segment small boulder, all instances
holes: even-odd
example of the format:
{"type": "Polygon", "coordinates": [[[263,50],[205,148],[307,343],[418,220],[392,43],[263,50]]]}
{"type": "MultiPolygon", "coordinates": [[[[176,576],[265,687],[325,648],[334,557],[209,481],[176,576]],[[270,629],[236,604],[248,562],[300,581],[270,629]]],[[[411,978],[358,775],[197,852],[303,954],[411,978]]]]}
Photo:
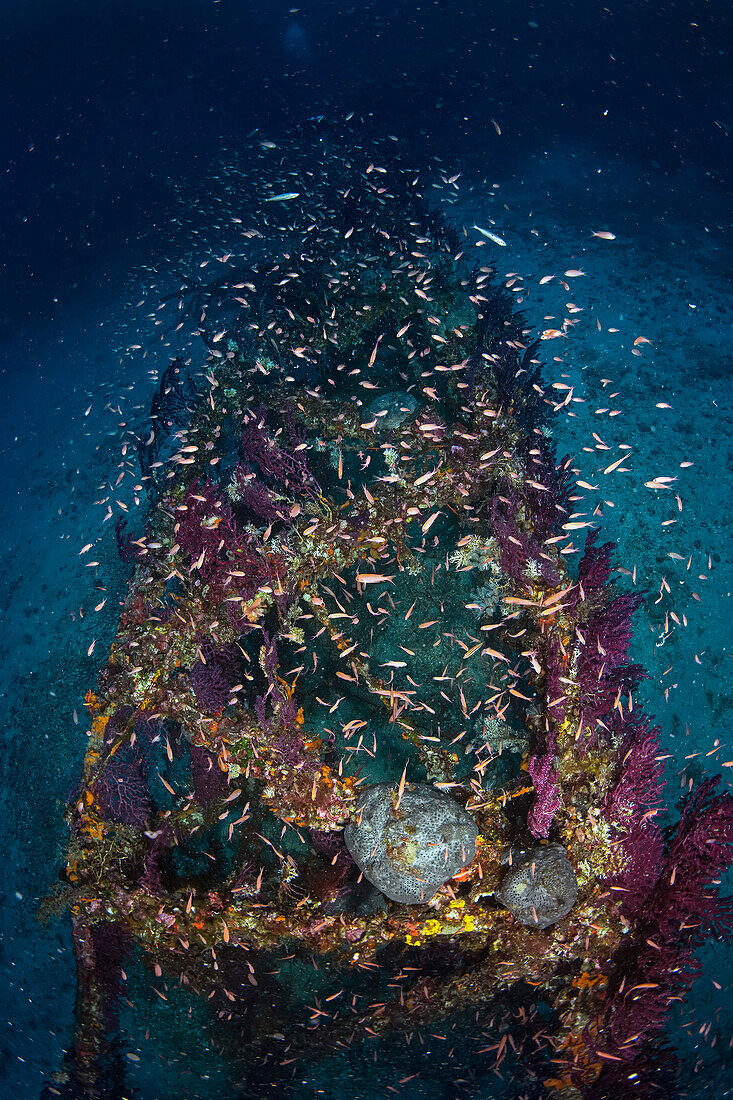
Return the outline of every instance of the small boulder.
{"type": "Polygon", "coordinates": [[[478,830],[471,815],[446,794],[426,784],[406,784],[398,804],[399,790],[397,784],[378,784],[363,791],[359,797],[355,819],[344,829],[344,841],[353,859],[368,880],[391,900],[406,904],[426,904],[442,884],[474,859],[478,830]]]}
{"type": "Polygon", "coordinates": [[[576,874],[564,848],[556,844],[536,847],[522,855],[505,877],[494,896],[523,924],[543,929],[554,924],[568,914],[576,901],[578,890],[576,874]]]}
{"type": "Polygon", "coordinates": [[[418,404],[417,400],[410,394],[400,391],[395,391],[377,395],[369,404],[369,413],[377,418],[377,430],[393,431],[414,414],[418,404]]]}

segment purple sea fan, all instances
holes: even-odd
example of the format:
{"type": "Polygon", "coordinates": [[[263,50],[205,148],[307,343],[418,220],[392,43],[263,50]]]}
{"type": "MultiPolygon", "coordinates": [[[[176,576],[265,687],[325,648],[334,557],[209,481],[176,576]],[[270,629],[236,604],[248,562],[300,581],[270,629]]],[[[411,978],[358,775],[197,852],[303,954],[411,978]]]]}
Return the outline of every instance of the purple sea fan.
{"type": "Polygon", "coordinates": [[[231,889],[232,893],[242,893],[250,891],[253,887],[257,877],[257,871],[254,862],[245,860],[244,862],[235,873],[231,885],[231,889]]]}
{"type": "MultiPolygon", "coordinates": [[[[660,727],[652,727],[647,716],[643,715],[635,720],[627,719],[624,724],[627,730],[619,751],[620,765],[619,778],[608,794],[606,801],[606,814],[611,821],[622,823],[638,818],[661,805],[664,782],[662,778],[664,770],[663,763],[658,759],[660,727]]],[[[612,727],[612,732],[616,733],[617,729],[612,727]]],[[[620,720],[613,724],[618,727],[620,720]]]]}
{"type": "Polygon", "coordinates": [[[344,846],[331,860],[308,861],[302,867],[301,873],[302,885],[309,895],[317,901],[328,905],[346,896],[349,880],[355,870],[354,864],[344,846]]]}
{"type": "Polygon", "coordinates": [[[580,653],[577,668],[577,680],[581,690],[580,704],[583,715],[587,719],[603,716],[611,711],[619,692],[632,690],[647,674],[640,665],[623,665],[632,637],[631,616],[644,600],[640,594],[627,593],[617,597],[604,607],[597,609],[582,627],[585,641],[580,653]]]}
{"type": "Polygon", "coordinates": [[[254,702],[254,712],[261,726],[267,726],[266,705],[268,701],[280,720],[280,726],[287,730],[295,730],[297,710],[293,696],[283,689],[283,684],[276,671],[281,667],[277,662],[277,641],[263,630],[262,635],[263,644],[262,667],[267,683],[267,689],[263,695],[259,695],[254,702]]]}
{"type": "Polygon", "coordinates": [[[288,766],[293,767],[302,766],[305,755],[305,744],[303,738],[294,730],[286,729],[273,741],[273,748],[278,754],[282,762],[288,766]]]}
{"type": "MultiPolygon", "coordinates": [[[[662,1030],[669,1012],[670,1000],[675,999],[689,987],[697,972],[693,959],[653,948],[646,943],[633,955],[635,944],[629,944],[629,957],[619,961],[619,968],[611,985],[610,1000],[600,1032],[600,1042],[590,1042],[593,1051],[600,1049],[625,1063],[627,1084],[629,1069],[644,1051],[644,1043],[662,1030]]],[[[604,1096],[624,1096],[629,1094],[604,1092],[604,1096]]]]}
{"type": "Polygon", "coordinates": [[[539,573],[549,585],[559,585],[560,576],[551,561],[544,555],[541,543],[532,535],[520,529],[514,517],[522,504],[511,489],[513,499],[511,505],[506,505],[495,499],[491,502],[490,513],[491,534],[495,537],[500,549],[500,565],[502,572],[518,583],[527,583],[527,569],[530,561],[535,563],[539,573]],[[507,514],[511,508],[514,514],[507,514]]]}
{"type": "Polygon", "coordinates": [[[654,820],[662,805],[663,781],[663,765],[659,758],[659,728],[651,725],[647,716],[628,716],[623,720],[615,713],[610,733],[617,739],[621,728],[626,730],[619,753],[620,767],[618,779],[607,795],[604,808],[605,817],[612,827],[626,831],[626,836],[615,850],[622,865],[617,873],[608,878],[608,885],[619,890],[621,909],[627,917],[635,917],[641,913],[659,877],[664,859],[664,844],[661,831],[654,820]]]}
{"type": "Polygon", "coordinates": [[[586,594],[602,589],[608,582],[610,576],[611,562],[611,555],[617,545],[613,542],[605,543],[599,547],[595,545],[599,532],[596,530],[589,533],[587,537],[584,554],[579,564],[578,575],[578,580],[586,594]]]}
{"type": "MultiPolygon", "coordinates": [[[[186,511],[177,513],[178,518],[175,529],[175,537],[182,551],[190,556],[192,569],[205,582],[212,586],[211,602],[215,603],[227,596],[238,595],[245,601],[251,600],[260,586],[286,571],[281,556],[260,552],[257,537],[239,528],[235,520],[230,506],[212,481],[208,480],[203,483],[195,482],[184,500],[186,511]]],[[[234,628],[245,629],[248,620],[242,612],[242,605],[228,602],[226,606],[229,619],[234,628]]]]}
{"type": "Polygon", "coordinates": [[[151,837],[149,845],[143,861],[143,873],[138,881],[139,885],[151,894],[160,895],[164,893],[161,879],[163,862],[167,849],[171,845],[174,834],[172,829],[167,823],[151,837]]]}
{"type": "Polygon", "coordinates": [[[559,775],[553,754],[547,753],[543,755],[530,757],[529,770],[535,790],[534,800],[528,815],[527,824],[533,835],[538,838],[547,838],[555,814],[562,804],[562,799],[559,784],[559,775]]]}
{"type": "Polygon", "coordinates": [[[124,517],[120,516],[117,520],[115,526],[115,533],[118,551],[120,558],[123,563],[128,564],[136,561],[140,554],[140,547],[135,544],[130,533],[126,531],[126,521],[124,517]]]}
{"type": "Polygon", "coordinates": [[[310,828],[308,831],[309,838],[316,852],[325,858],[332,859],[335,857],[348,854],[343,838],[343,832],[335,831],[326,831],[310,828]]]}
{"type": "Polygon", "coordinates": [[[536,539],[542,541],[558,533],[561,524],[567,520],[569,512],[569,499],[572,490],[573,476],[570,459],[566,456],[556,467],[554,460],[554,449],[551,442],[545,437],[532,440],[533,448],[527,460],[530,478],[524,482],[522,489],[525,505],[531,517],[531,525],[536,539]]]}
{"type": "Polygon", "coordinates": [[[152,810],[152,803],[144,774],[142,759],[128,746],[123,746],[104,766],[96,781],[94,792],[96,800],[103,818],[142,829],[148,824],[152,810]]]}
{"type": "MultiPolygon", "coordinates": [[[[258,410],[245,417],[241,438],[242,451],[246,460],[257,464],[264,475],[278,482],[291,491],[303,491],[314,497],[319,490],[318,485],[307,466],[305,458],[305,449],[297,453],[291,453],[278,445],[271,437],[265,423],[265,410],[258,410]]],[[[295,445],[302,445],[300,439],[295,445]]]]}
{"type": "Polygon", "coordinates": [[[226,544],[226,537],[232,530],[232,519],[231,508],[221,495],[218,487],[208,478],[203,484],[195,480],[184,500],[185,511],[176,511],[175,538],[182,551],[190,556],[192,563],[197,563],[198,572],[204,581],[214,580],[224,564],[220,555],[226,544]]]}
{"type": "Polygon", "coordinates": [[[226,792],[227,784],[227,777],[218,764],[217,758],[204,747],[191,744],[189,748],[191,768],[191,778],[195,797],[199,805],[205,806],[214,799],[221,796],[226,792]]]}
{"type": "Polygon", "coordinates": [[[315,850],[326,862],[326,866],[333,869],[329,877],[321,880],[323,885],[330,886],[333,897],[338,898],[344,896],[347,881],[355,866],[352,858],[344,842],[343,835],[343,830],[325,832],[320,830],[310,829],[309,833],[311,842],[315,850]]]}
{"type": "Polygon", "coordinates": [[[606,885],[618,894],[617,899],[624,915],[630,919],[640,916],[644,911],[650,896],[658,881],[664,862],[664,839],[660,829],[651,818],[643,820],[641,815],[630,825],[630,831],[621,845],[617,846],[616,854],[621,866],[619,871],[606,879],[606,885]]]}
{"type": "Polygon", "coordinates": [[[567,675],[563,659],[563,651],[558,637],[552,635],[548,641],[544,660],[545,672],[544,694],[545,698],[544,706],[547,713],[551,715],[549,725],[545,737],[544,749],[545,753],[551,753],[555,749],[557,741],[557,732],[562,725],[567,713],[566,688],[564,681],[567,675]]]}
{"type": "Polygon", "coordinates": [[[733,856],[733,797],[729,792],[715,793],[720,780],[718,776],[705,780],[686,801],[680,821],[669,849],[665,867],[656,890],[653,906],[654,916],[662,923],[676,926],[681,922],[697,943],[709,935],[730,937],[733,932],[733,899],[720,899],[718,887],[710,885],[730,864],[733,856]]]}
{"type": "Polygon", "coordinates": [[[626,870],[619,880],[624,890],[621,903],[626,914],[638,919],[638,931],[618,955],[617,970],[609,990],[609,1002],[602,1028],[604,1050],[626,1060],[633,1060],[639,1042],[661,1030],[672,1002],[681,998],[701,970],[693,951],[710,936],[728,939],[733,935],[733,900],[720,898],[716,882],[733,857],[733,798],[728,792],[716,793],[719,776],[705,781],[685,802],[680,820],[664,858],[661,836],[654,827],[648,833],[639,822],[625,846],[625,854],[631,858],[631,875],[626,870]],[[649,872],[647,883],[640,882],[638,877],[646,862],[649,872]]]}
{"type": "Polygon", "coordinates": [[[239,651],[235,644],[230,644],[216,648],[210,643],[204,643],[200,648],[200,657],[191,668],[189,679],[199,705],[202,709],[211,712],[217,712],[225,706],[230,696],[231,689],[238,680],[240,672],[239,651]]]}
{"type": "Polygon", "coordinates": [[[283,509],[279,509],[277,502],[268,488],[255,475],[248,464],[238,462],[235,467],[234,474],[234,493],[235,499],[262,519],[269,522],[282,517],[283,509]]]}

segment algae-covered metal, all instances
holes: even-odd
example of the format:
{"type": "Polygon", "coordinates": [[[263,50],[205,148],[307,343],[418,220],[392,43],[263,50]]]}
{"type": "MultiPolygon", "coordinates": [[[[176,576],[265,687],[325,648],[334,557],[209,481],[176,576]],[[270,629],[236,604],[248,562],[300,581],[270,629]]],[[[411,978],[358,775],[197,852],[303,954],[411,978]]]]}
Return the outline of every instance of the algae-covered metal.
{"type": "MultiPolygon", "coordinates": [[[[526,1061],[562,1095],[592,1095],[653,1038],[684,976],[647,980],[657,961],[649,951],[691,953],[700,932],[683,918],[729,856],[731,803],[708,790],[689,805],[678,838],[663,837],[654,819],[661,768],[655,731],[632,700],[641,671],[626,661],[635,599],[609,588],[609,546],[597,547],[594,531],[577,566],[569,460],[557,461],[545,419],[549,403],[525,324],[489,271],[466,257],[464,239],[424,200],[424,181],[380,147],[325,146],[304,137],[269,170],[268,188],[289,201],[251,212],[251,237],[282,241],[271,257],[181,293],[182,317],[193,317],[208,351],[198,364],[174,363],[161,383],[139,456],[150,499],[145,532],[122,543],[133,571],[110,656],[87,697],[91,725],[80,786],[69,806],[70,842],[65,876],[79,956],[78,1036],[67,1077],[90,1096],[111,1034],[123,957],[137,943],[160,998],[173,983],[210,1001],[224,1054],[246,1079],[242,1050],[255,1051],[277,1084],[283,1041],[299,1060],[363,1039],[437,1022],[467,1009],[499,1012],[504,994],[545,1006],[548,1021],[526,1061]],[[365,885],[349,853],[389,898],[418,902],[372,871],[374,857],[357,845],[361,785],[396,792],[392,818],[410,821],[412,792],[428,789],[455,809],[451,835],[426,838],[445,847],[444,874],[431,871],[422,904],[397,904],[365,885]],[[536,865],[562,850],[564,902],[534,922],[517,913],[513,854],[539,846],[536,865]],[[294,1025],[293,1005],[313,1007],[295,976],[296,961],[313,957],[329,967],[315,1031],[294,1025]],[[382,981],[376,1003],[354,1016],[328,988],[382,981]],[[623,993],[631,984],[655,1004],[645,1023],[623,993]],[[707,828],[712,842],[693,849],[684,839],[707,828]],[[449,949],[450,964],[430,970],[431,961],[449,949]]],[[[232,172],[231,202],[244,210],[259,181],[232,172]]]]}

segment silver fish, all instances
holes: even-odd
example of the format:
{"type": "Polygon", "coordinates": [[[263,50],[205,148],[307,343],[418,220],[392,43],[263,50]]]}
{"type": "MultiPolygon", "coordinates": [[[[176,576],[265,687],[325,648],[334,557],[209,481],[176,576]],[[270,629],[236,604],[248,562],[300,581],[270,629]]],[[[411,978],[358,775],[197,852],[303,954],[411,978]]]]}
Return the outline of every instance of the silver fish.
{"type": "Polygon", "coordinates": [[[506,247],[506,242],[500,237],[492,232],[477,225],[472,226],[486,238],[503,247],[506,247]]]}

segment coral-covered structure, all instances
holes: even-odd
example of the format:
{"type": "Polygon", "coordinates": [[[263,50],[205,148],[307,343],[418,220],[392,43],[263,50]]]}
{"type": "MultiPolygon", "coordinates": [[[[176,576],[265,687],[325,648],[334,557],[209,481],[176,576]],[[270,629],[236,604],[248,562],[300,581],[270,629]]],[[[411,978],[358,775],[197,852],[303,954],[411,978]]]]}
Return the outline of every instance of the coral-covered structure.
{"type": "Polygon", "coordinates": [[[390,784],[378,784],[367,789],[359,798],[354,819],[344,828],[344,841],[350,854],[367,879],[391,900],[411,904],[428,903],[438,888],[471,863],[475,855],[477,828],[471,815],[445,793],[425,784],[409,784],[401,788],[390,784]]]}
{"type": "Polygon", "coordinates": [[[569,914],[577,898],[578,887],[576,875],[564,849],[560,845],[549,844],[529,850],[518,860],[513,862],[512,868],[507,872],[494,896],[512,912],[514,916],[524,924],[539,928],[547,928],[569,914]]]}
{"type": "MultiPolygon", "coordinates": [[[[531,1072],[533,1093],[583,1097],[639,1095],[670,1005],[695,977],[695,947],[707,937],[730,935],[732,912],[713,884],[732,857],[733,799],[709,780],[688,796],[677,826],[659,828],[663,778],[657,731],[633,698],[644,671],[627,661],[636,596],[618,592],[610,578],[612,547],[589,534],[581,561],[573,567],[572,539],[593,525],[572,511],[570,461],[557,462],[545,421],[548,405],[532,343],[506,294],[423,199],[421,178],[377,145],[346,153],[303,142],[280,160],[267,185],[273,196],[301,191],[301,199],[271,204],[259,228],[288,234],[280,256],[211,287],[208,319],[199,326],[210,353],[174,402],[177,372],[156,399],[155,441],[146,432],[140,459],[151,497],[145,536],[120,545],[134,570],[109,658],[87,700],[91,725],[81,784],[69,806],[70,843],[65,874],[78,960],[77,1038],[66,1068],[68,1095],[94,1097],[108,1068],[124,959],[142,959],[157,993],[178,985],[210,1008],[222,1059],[253,1096],[289,1079],[292,1065],[381,1039],[388,1060],[390,1036],[465,1022],[486,1035],[511,1004],[518,1074],[531,1072]],[[430,882],[429,904],[395,903],[365,882],[342,841],[345,825],[353,837],[361,788],[391,783],[396,818],[412,784],[441,793],[474,823],[465,861],[446,849],[452,877],[430,882]],[[320,959],[329,974],[310,1020],[293,1017],[293,1004],[314,1009],[283,960],[320,959]],[[475,730],[502,727],[514,733],[499,785],[491,779],[494,751],[475,741],[475,730]],[[556,908],[517,919],[517,899],[545,870],[556,908]],[[171,438],[166,443],[162,411],[170,406],[171,438]],[[228,317],[225,335],[217,331],[216,308],[228,317]],[[515,751],[520,730],[528,751],[515,751]]],[[[487,1063],[486,1074],[509,1050],[500,1033],[487,1063]]]]}

